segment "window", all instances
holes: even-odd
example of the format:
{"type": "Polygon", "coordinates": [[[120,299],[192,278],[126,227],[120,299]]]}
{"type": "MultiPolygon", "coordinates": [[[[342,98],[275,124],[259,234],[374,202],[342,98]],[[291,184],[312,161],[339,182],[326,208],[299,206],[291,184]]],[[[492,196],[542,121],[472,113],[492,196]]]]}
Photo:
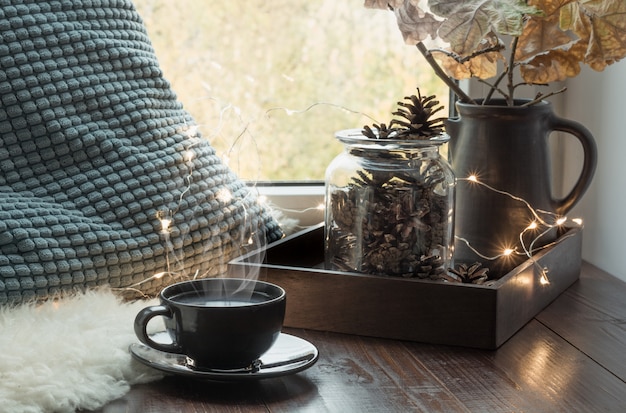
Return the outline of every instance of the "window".
{"type": "Polygon", "coordinates": [[[166,77],[187,109],[200,125],[200,130],[234,171],[247,181],[322,181],[326,167],[342,147],[334,138],[334,131],[389,121],[398,101],[420,87],[423,94],[436,94],[445,106],[448,99],[447,87],[434,76],[416,48],[404,44],[392,13],[363,8],[363,0],[232,0],[220,2],[205,0],[135,0],[137,8],[144,19],[166,77]]]}

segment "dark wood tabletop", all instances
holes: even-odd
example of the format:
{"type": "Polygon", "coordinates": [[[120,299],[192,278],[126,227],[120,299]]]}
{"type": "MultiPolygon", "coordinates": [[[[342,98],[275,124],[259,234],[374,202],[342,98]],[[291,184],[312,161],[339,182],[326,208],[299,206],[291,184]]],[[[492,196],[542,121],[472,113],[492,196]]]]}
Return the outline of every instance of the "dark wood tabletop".
{"type": "Polygon", "coordinates": [[[319,361],[307,370],[292,375],[242,383],[225,383],[195,380],[169,376],[157,382],[133,387],[126,396],[105,406],[101,412],[361,412],[626,412],[626,283],[587,263],[583,263],[580,279],[496,351],[434,345],[297,329],[284,329],[288,333],[307,339],[320,350],[319,361]]]}

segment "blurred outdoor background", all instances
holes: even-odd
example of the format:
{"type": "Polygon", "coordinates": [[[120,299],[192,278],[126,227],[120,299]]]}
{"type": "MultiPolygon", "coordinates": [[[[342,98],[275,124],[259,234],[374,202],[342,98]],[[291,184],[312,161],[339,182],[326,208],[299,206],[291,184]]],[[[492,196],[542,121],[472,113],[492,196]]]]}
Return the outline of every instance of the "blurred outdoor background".
{"type": "Polygon", "coordinates": [[[364,9],[362,0],[232,0],[225,1],[195,0],[135,0],[136,7],[143,18],[164,72],[184,106],[194,117],[203,136],[209,140],[229,166],[243,178],[250,181],[300,181],[323,180],[326,167],[342,148],[334,137],[335,131],[380,122],[388,123],[398,101],[420,89],[423,95],[435,94],[446,107],[448,102],[448,89],[434,75],[415,47],[404,44],[393,14],[388,11],[364,9]]]}

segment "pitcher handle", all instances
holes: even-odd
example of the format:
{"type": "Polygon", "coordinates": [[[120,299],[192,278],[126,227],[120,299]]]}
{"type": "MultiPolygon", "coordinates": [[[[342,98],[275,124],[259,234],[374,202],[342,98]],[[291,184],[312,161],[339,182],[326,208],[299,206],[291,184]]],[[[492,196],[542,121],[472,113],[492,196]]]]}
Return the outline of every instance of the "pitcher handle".
{"type": "Polygon", "coordinates": [[[554,116],[552,119],[551,130],[564,132],[573,135],[581,143],[584,154],[583,166],[579,177],[569,194],[559,200],[554,200],[555,204],[555,212],[561,215],[563,215],[573,208],[574,205],[580,200],[591,183],[597,164],[597,149],[595,140],[589,130],[578,122],[554,116]]]}

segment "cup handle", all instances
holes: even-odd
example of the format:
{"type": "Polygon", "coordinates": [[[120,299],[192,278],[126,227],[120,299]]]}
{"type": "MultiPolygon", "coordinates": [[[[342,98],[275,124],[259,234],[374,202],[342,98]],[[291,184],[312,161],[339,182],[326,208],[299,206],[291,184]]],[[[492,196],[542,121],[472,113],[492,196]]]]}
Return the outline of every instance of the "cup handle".
{"type": "Polygon", "coordinates": [[[160,343],[151,339],[147,332],[147,327],[148,323],[153,317],[160,316],[172,318],[172,312],[167,306],[160,305],[143,308],[137,315],[134,322],[134,331],[139,340],[150,347],[164,352],[175,353],[182,353],[180,346],[175,341],[171,344],[167,343],[160,343]]]}
{"type": "Polygon", "coordinates": [[[597,149],[595,141],[590,131],[581,124],[577,122],[555,116],[552,119],[551,130],[564,132],[574,136],[582,145],[584,156],[583,166],[579,177],[569,194],[560,200],[555,200],[555,212],[563,216],[566,213],[580,200],[591,183],[597,164],[597,149]]]}

